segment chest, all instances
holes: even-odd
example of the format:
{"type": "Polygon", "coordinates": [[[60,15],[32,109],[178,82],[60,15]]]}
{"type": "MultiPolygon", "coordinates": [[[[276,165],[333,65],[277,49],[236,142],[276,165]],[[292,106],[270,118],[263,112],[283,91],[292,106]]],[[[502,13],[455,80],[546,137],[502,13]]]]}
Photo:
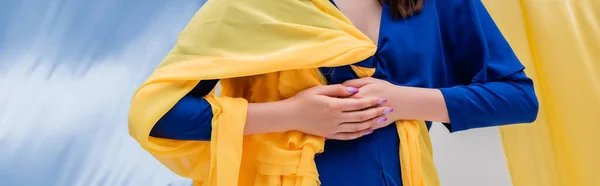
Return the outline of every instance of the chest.
{"type": "Polygon", "coordinates": [[[378,41],[381,24],[382,12],[382,5],[376,0],[338,0],[334,2],[339,9],[358,29],[364,33],[376,43],[378,41]]]}
{"type": "MultiPolygon", "coordinates": [[[[419,15],[406,19],[394,19],[390,13],[390,8],[388,4],[381,5],[375,0],[336,0],[336,5],[356,27],[377,43],[378,49],[376,56],[354,65],[377,69],[373,77],[386,80],[395,84],[422,87],[437,87],[445,85],[448,73],[446,61],[443,56],[444,52],[437,14],[434,7],[426,7],[419,15]]],[[[349,79],[357,78],[352,69],[347,67],[321,68],[322,72],[331,84],[341,83],[349,79]]]]}

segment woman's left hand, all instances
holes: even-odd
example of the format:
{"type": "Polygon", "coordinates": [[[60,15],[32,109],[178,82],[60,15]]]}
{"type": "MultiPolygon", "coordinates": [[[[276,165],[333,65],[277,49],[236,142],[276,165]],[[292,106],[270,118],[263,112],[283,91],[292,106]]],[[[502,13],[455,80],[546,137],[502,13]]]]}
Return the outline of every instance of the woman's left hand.
{"type": "Polygon", "coordinates": [[[387,122],[383,122],[372,129],[382,128],[390,124],[394,121],[401,119],[401,118],[398,114],[398,103],[400,103],[402,98],[402,94],[401,87],[393,84],[384,80],[368,77],[367,78],[363,78],[351,80],[344,82],[343,85],[346,86],[355,87],[359,89],[359,92],[354,94],[349,98],[355,98],[374,97],[372,96],[387,98],[388,100],[384,105],[397,111],[387,114],[387,122]]]}
{"type": "Polygon", "coordinates": [[[377,126],[376,129],[389,125],[392,121],[401,120],[422,120],[449,123],[450,121],[444,97],[439,89],[411,87],[395,85],[384,80],[369,77],[346,81],[342,84],[345,86],[358,88],[359,92],[354,94],[351,98],[378,97],[389,99],[386,103],[382,105],[395,110],[394,112],[387,114],[388,118],[388,122],[384,122],[382,126],[377,126]]]}

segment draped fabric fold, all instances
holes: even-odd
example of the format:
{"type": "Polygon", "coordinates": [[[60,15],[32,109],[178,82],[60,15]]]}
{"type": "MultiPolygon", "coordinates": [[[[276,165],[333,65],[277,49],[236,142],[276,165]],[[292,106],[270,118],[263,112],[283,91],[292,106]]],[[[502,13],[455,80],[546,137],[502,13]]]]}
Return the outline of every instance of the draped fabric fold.
{"type": "Polygon", "coordinates": [[[599,141],[600,121],[600,62],[600,1],[538,0],[483,0],[495,20],[525,66],[528,74],[535,82],[537,95],[541,105],[538,120],[531,125],[501,127],[502,138],[511,176],[515,186],[593,186],[600,185],[600,179],[596,170],[600,164],[600,149],[595,143],[599,141]]]}
{"type": "MultiPolygon", "coordinates": [[[[317,68],[349,65],[366,59],[375,54],[376,46],[369,38],[357,29],[328,0],[292,0],[288,1],[274,0],[212,0],[205,4],[181,33],[176,45],[155,71],[134,95],[130,109],[129,126],[131,136],[139,142],[141,146],[172,171],[180,175],[193,179],[195,185],[216,186],[254,185],[313,186],[320,184],[314,158],[315,154],[324,151],[324,139],[295,131],[247,136],[243,135],[248,103],[275,101],[291,97],[301,90],[326,83],[317,68]],[[212,135],[211,142],[170,140],[150,137],[149,133],[156,122],[181,98],[194,88],[199,81],[221,79],[222,96],[217,96],[212,93],[205,97],[213,108],[212,135]]],[[[401,142],[400,148],[403,185],[410,186],[439,185],[431,159],[431,147],[424,123],[415,121],[396,121],[401,142]]],[[[361,77],[370,76],[374,70],[361,67],[353,67],[361,77]]]]}

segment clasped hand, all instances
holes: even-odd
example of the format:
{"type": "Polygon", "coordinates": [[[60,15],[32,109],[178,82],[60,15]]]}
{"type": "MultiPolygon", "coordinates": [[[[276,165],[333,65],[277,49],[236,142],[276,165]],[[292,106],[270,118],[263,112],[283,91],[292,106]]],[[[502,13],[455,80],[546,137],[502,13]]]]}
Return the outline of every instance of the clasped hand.
{"type": "Polygon", "coordinates": [[[386,126],[396,119],[393,116],[394,109],[387,104],[386,91],[396,86],[386,81],[372,78],[363,78],[345,82],[341,84],[314,87],[303,91],[291,98],[284,100],[290,107],[294,113],[290,115],[293,123],[292,130],[300,131],[305,133],[324,137],[328,139],[343,140],[352,140],[370,134],[375,130],[386,126]]]}

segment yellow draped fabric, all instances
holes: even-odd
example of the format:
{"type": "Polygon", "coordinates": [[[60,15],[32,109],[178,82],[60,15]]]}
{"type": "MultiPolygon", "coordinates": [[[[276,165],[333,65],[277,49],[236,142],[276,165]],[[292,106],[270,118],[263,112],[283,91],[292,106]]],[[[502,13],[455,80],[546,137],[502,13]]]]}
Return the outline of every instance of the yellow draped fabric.
{"type": "MultiPolygon", "coordinates": [[[[324,150],[324,139],[294,131],[290,132],[243,136],[248,103],[276,101],[290,97],[302,90],[326,83],[317,68],[346,65],[361,61],[373,55],[377,48],[369,38],[358,30],[327,0],[284,1],[280,0],[210,0],[200,9],[180,35],[177,44],[146,82],[135,93],[131,106],[129,124],[130,134],[139,142],[141,146],[167,167],[179,175],[193,179],[194,185],[217,186],[255,185],[260,186],[280,185],[287,186],[317,186],[319,182],[314,156],[324,150]],[[201,80],[221,79],[222,96],[217,96],[212,93],[205,97],[213,108],[212,133],[211,141],[183,141],[154,138],[149,136],[151,129],[159,119],[201,80]]],[[[432,186],[439,185],[433,164],[429,137],[423,122],[411,121],[396,121],[401,144],[399,148],[403,185],[408,186],[432,186]]],[[[364,77],[372,75],[373,70],[353,67],[357,74],[364,77]]]]}
{"type": "Polygon", "coordinates": [[[600,1],[594,0],[484,0],[486,6],[526,67],[528,75],[534,79],[540,104],[540,113],[537,121],[531,125],[501,127],[504,146],[514,186],[600,186],[600,177],[597,172],[600,164],[600,141],[600,58],[600,1]]]}

